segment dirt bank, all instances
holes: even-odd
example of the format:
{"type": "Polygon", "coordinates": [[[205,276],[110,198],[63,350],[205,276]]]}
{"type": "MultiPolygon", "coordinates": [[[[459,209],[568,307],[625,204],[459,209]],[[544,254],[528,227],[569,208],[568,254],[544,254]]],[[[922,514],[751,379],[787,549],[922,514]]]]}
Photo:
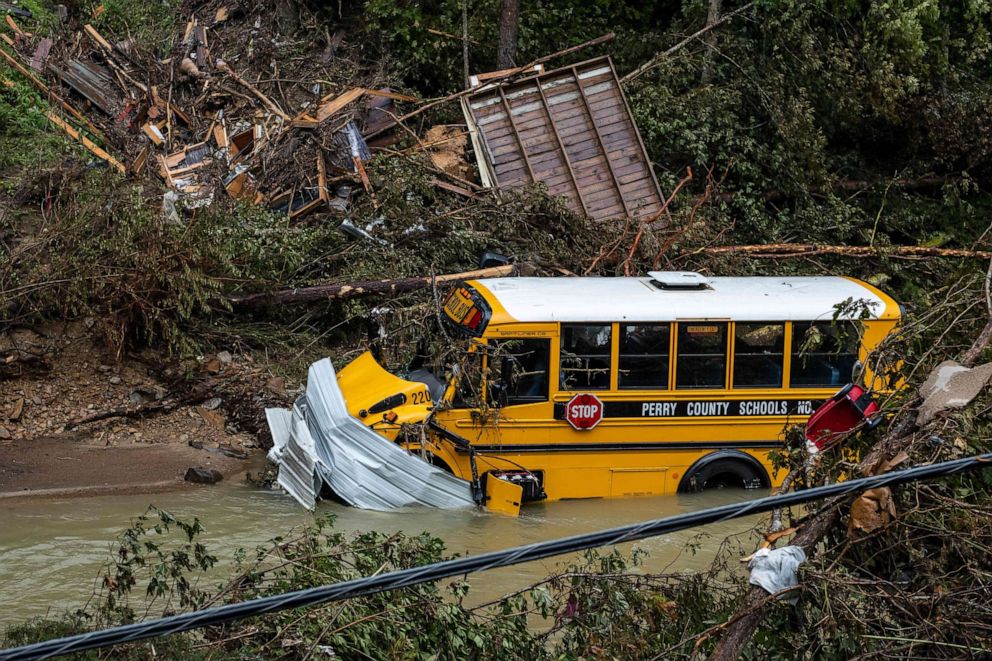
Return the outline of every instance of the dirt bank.
{"type": "Polygon", "coordinates": [[[67,434],[27,440],[20,440],[0,445],[0,499],[15,497],[61,495],[91,495],[121,492],[131,493],[170,490],[188,485],[182,478],[189,467],[197,466],[218,470],[228,479],[243,479],[245,472],[258,463],[226,456],[216,451],[195,448],[179,442],[144,443],[136,441],[128,445],[110,445],[96,442],[79,434],[67,434]]]}
{"type": "MultiPolygon", "coordinates": [[[[183,487],[187,468],[198,467],[217,470],[227,479],[244,479],[245,471],[259,469],[264,454],[253,434],[240,430],[230,419],[229,411],[241,404],[215,395],[193,405],[139,417],[114,417],[73,427],[72,423],[101,412],[154,405],[171,397],[170,386],[158,376],[161,371],[145,357],[114,360],[83,324],[69,324],[43,329],[24,330],[5,336],[0,351],[41,358],[36,361],[26,361],[19,372],[6,371],[0,383],[0,498],[40,495],[91,495],[96,493],[157,491],[183,487]]],[[[231,380],[244,358],[226,355],[208,359],[213,378],[231,380]]]]}

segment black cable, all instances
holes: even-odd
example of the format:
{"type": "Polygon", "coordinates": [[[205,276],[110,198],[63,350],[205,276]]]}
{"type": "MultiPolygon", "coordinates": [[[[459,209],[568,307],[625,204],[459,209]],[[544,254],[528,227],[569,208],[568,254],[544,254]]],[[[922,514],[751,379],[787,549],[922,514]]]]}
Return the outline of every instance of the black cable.
{"type": "Polygon", "coordinates": [[[917,467],[849,481],[624,526],[396,571],[293,592],[176,615],[154,620],[85,633],[0,651],[0,661],[31,660],[121,644],[154,637],[163,636],[267,613],[358,597],[494,568],[508,566],[607,545],[629,542],[788,506],[885,486],[890,486],[992,467],[992,452],[974,457],[917,467]]]}

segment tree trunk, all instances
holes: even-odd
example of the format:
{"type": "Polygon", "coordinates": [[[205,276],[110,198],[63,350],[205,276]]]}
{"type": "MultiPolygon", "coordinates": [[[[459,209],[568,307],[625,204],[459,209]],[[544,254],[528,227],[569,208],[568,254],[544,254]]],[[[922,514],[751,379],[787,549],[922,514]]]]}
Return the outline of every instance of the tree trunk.
{"type": "Polygon", "coordinates": [[[332,284],[226,297],[229,305],[241,309],[258,309],[275,306],[347,299],[369,295],[385,295],[389,296],[429,288],[435,284],[455,282],[463,280],[486,278],[508,277],[521,272],[527,273],[532,272],[531,264],[519,263],[492,267],[465,272],[450,274],[357,282],[349,284],[332,284]]]}
{"type": "Polygon", "coordinates": [[[501,4],[499,24],[499,39],[497,53],[496,69],[500,70],[513,67],[516,54],[519,23],[519,0],[502,0],[501,4]]]}
{"type": "Polygon", "coordinates": [[[701,84],[706,85],[710,83],[712,78],[712,61],[714,56],[716,40],[716,32],[712,31],[712,27],[719,21],[721,5],[721,0],[709,0],[706,27],[711,29],[704,38],[707,48],[704,58],[701,74],[701,84]]]}

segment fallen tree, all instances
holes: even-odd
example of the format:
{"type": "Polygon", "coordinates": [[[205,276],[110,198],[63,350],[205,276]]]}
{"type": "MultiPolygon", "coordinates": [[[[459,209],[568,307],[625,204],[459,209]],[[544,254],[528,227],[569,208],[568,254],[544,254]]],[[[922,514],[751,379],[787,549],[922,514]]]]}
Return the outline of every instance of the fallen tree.
{"type": "Polygon", "coordinates": [[[921,246],[852,246],[785,243],[787,244],[774,244],[711,246],[699,249],[697,253],[709,255],[742,253],[757,258],[783,258],[802,257],[827,254],[854,257],[932,257],[992,259],[992,251],[921,246]]]}
{"type": "MultiPolygon", "coordinates": [[[[708,659],[722,661],[737,659],[758,628],[772,603],[767,591],[754,585],[748,592],[734,614],[726,622],[703,634],[702,639],[721,633],[720,638],[708,659]]],[[[911,396],[895,415],[885,435],[871,449],[857,465],[856,471],[863,476],[887,470],[910,452],[917,438],[917,417],[922,399],[918,393],[911,396]]],[[[831,529],[839,524],[843,513],[847,512],[858,496],[849,496],[826,504],[808,516],[797,528],[797,533],[790,543],[802,548],[809,558],[815,555],[819,544],[831,529]]],[[[985,276],[984,290],[988,317],[986,323],[969,348],[962,356],[960,364],[965,367],[972,367],[992,340],[992,262],[985,276]]]]}
{"type": "Polygon", "coordinates": [[[286,305],[333,300],[340,300],[375,294],[384,295],[394,295],[428,288],[438,284],[472,279],[508,277],[520,273],[528,265],[520,264],[512,264],[450,274],[355,282],[348,284],[330,284],[229,297],[225,300],[235,308],[248,309],[258,309],[280,305],[286,305]]]}

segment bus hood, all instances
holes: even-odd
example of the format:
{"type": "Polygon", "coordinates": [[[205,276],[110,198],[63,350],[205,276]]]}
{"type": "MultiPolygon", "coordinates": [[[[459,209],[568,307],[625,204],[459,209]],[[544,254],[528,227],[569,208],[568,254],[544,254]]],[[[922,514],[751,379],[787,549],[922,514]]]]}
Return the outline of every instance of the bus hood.
{"type": "Polygon", "coordinates": [[[403,379],[390,373],[381,367],[370,352],[365,352],[338,372],[337,382],[346,403],[348,413],[391,440],[395,440],[402,424],[423,422],[431,412],[433,404],[429,388],[425,383],[403,379]]]}
{"type": "MultiPolygon", "coordinates": [[[[366,424],[350,412],[366,410],[366,419],[373,417],[368,411],[387,392],[401,384],[427,389],[425,385],[408,382],[388,374],[366,354],[342,371],[340,382],[329,360],[324,359],[310,366],[305,394],[298,399],[292,410],[268,409],[266,413],[274,445],[268,457],[279,466],[278,482],[287,492],[308,509],[314,509],[322,484],[326,483],[344,501],[356,507],[377,510],[388,510],[415,504],[444,508],[470,507],[474,504],[470,483],[428,463],[377,431],[379,425],[366,424]],[[360,402],[349,402],[341,387],[341,383],[356,388],[360,402]],[[356,367],[346,379],[344,371],[356,367]]],[[[413,409],[402,413],[413,415],[421,408],[426,417],[427,405],[412,404],[413,409]]],[[[415,391],[403,389],[404,395],[415,391]]]]}

